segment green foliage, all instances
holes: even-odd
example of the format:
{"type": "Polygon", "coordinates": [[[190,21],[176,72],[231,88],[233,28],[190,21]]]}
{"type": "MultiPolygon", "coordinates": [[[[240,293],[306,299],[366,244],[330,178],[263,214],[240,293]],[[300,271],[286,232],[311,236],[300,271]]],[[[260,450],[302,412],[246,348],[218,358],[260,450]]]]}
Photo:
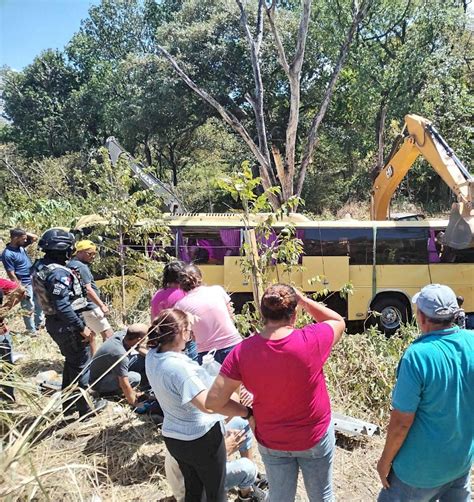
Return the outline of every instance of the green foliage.
{"type": "MultiPolygon", "coordinates": [[[[252,72],[235,0],[196,1],[105,0],[91,8],[78,33],[73,36],[64,52],[47,50],[22,71],[1,70],[3,114],[10,122],[0,128],[0,141],[14,143],[22,181],[31,188],[30,178],[34,179],[33,199],[65,198],[75,207],[79,204],[65,188],[76,182],[75,173],[53,159],[66,154],[65,163],[72,161],[67,152],[85,152],[102,145],[106,137],[114,134],[132,154],[143,159],[160,178],[178,185],[190,210],[221,210],[227,206],[239,207],[239,203],[215,188],[214,179],[237,172],[248,153],[242,143],[213,117],[215,112],[201,102],[158,56],[157,43],[165,44],[197,83],[208,90],[255,135],[251,106],[245,96],[253,91],[252,72]],[[30,171],[41,167],[53,176],[41,178],[30,171]],[[69,174],[61,178],[59,166],[69,174]]],[[[473,50],[462,2],[377,0],[358,32],[323,125],[316,154],[308,172],[303,193],[307,209],[317,214],[337,212],[347,201],[369,201],[370,173],[377,161],[377,131],[385,111],[384,154],[388,152],[406,113],[413,112],[429,117],[464,161],[472,157],[471,99],[472,89],[468,56],[473,50]]],[[[310,121],[321,101],[349,21],[351,1],[330,2],[314,0],[302,76],[300,124],[298,130],[297,156],[310,121]]],[[[285,76],[278,63],[274,43],[266,24],[261,56],[268,130],[272,143],[283,151],[288,110],[288,88],[285,76]]],[[[398,192],[399,201],[421,202],[429,211],[448,208],[452,196],[437,175],[421,161],[410,172],[398,192]]],[[[279,2],[276,20],[284,46],[291,57],[299,18],[300,2],[279,2]]],[[[255,2],[247,2],[250,24],[255,18],[255,2]]],[[[1,164],[0,182],[13,176],[1,164]]],[[[81,172],[89,161],[75,158],[81,172]]]]}
{"type": "Polygon", "coordinates": [[[283,278],[279,277],[279,266],[283,266],[283,273],[289,277],[293,269],[298,266],[299,259],[303,251],[303,242],[296,237],[296,228],[290,221],[286,221],[284,227],[275,235],[272,225],[294,211],[297,206],[304,204],[302,200],[296,197],[292,197],[275,212],[271,212],[270,198],[281,191],[279,187],[272,187],[262,192],[261,181],[260,177],[254,178],[248,162],[242,162],[241,171],[231,176],[227,176],[218,180],[218,188],[231,195],[235,202],[242,206],[241,216],[245,229],[245,241],[241,248],[241,253],[244,258],[241,262],[241,268],[244,275],[254,283],[254,302],[258,307],[263,285],[270,283],[270,274],[276,271],[278,281],[283,282],[283,278]],[[255,226],[253,219],[257,222],[255,226]]]}
{"type": "Polygon", "coordinates": [[[334,407],[350,415],[367,420],[372,420],[381,425],[386,424],[390,413],[391,393],[395,382],[396,370],[399,361],[404,351],[418,334],[416,328],[407,325],[401,329],[399,334],[388,339],[374,328],[371,328],[364,333],[355,335],[345,335],[339,343],[334,347],[326,365],[325,370],[329,392],[332,397],[334,407]]]}

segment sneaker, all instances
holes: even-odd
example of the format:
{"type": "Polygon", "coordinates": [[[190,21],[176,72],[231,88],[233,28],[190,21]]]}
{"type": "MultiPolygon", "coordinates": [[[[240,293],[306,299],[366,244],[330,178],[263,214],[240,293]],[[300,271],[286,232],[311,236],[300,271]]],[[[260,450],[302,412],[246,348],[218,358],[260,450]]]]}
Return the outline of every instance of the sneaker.
{"type": "Polygon", "coordinates": [[[263,490],[268,490],[268,481],[265,474],[259,473],[257,473],[257,479],[254,484],[254,485],[263,490]]]}
{"type": "Polygon", "coordinates": [[[240,489],[237,500],[239,502],[263,502],[267,500],[267,492],[261,489],[254,485],[251,493],[245,496],[241,494],[240,489]]]}

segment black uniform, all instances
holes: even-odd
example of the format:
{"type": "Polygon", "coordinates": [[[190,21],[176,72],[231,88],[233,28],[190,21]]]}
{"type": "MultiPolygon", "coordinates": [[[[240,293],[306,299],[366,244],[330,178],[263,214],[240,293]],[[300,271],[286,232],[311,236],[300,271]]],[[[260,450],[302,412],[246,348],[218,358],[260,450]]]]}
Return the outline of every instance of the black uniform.
{"type": "MultiPolygon", "coordinates": [[[[89,345],[80,333],[86,328],[81,313],[87,306],[86,292],[79,280],[70,269],[57,263],[46,256],[35,263],[32,269],[33,287],[46,317],[46,329],[58,346],[65,359],[63,373],[62,389],[66,388],[72,383],[76,383],[83,388],[87,388],[89,377],[88,365],[91,355],[89,345]]],[[[74,397],[64,403],[64,410],[66,414],[72,413],[77,409],[81,416],[91,411],[84,397],[77,400],[75,407],[71,405],[71,400],[77,399],[74,397]]]]}

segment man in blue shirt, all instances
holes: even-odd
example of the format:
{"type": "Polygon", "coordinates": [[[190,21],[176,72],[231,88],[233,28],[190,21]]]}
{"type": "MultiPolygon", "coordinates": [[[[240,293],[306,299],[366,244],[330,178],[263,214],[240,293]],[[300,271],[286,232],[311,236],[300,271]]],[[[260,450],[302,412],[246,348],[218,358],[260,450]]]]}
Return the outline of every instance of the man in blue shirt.
{"type": "Polygon", "coordinates": [[[10,241],[7,245],[2,255],[2,262],[9,278],[26,289],[26,294],[21,303],[22,308],[28,313],[23,317],[26,329],[31,335],[35,335],[37,329],[41,328],[44,321],[44,317],[40,306],[33,293],[30,271],[32,264],[25,248],[37,240],[37,236],[19,228],[10,229],[10,241]]]}
{"type": "Polygon", "coordinates": [[[417,307],[416,317],[422,335],[407,349],[399,364],[396,384],[392,398],[392,409],[385,446],[377,467],[383,488],[378,498],[379,502],[420,502],[436,500],[455,502],[471,501],[470,474],[474,453],[474,336],[468,331],[453,325],[458,306],[455,293],[447,286],[431,283],[414,296],[413,301],[417,307]]]}

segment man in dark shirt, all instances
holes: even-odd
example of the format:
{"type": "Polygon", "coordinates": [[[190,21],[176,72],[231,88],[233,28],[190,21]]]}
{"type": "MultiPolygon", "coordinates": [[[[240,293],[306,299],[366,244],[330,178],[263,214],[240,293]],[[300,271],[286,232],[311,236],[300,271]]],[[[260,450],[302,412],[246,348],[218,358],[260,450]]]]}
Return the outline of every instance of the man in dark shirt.
{"type": "Polygon", "coordinates": [[[68,263],[68,267],[78,272],[87,290],[88,304],[87,309],[83,313],[84,320],[89,329],[94,333],[100,333],[104,341],[114,334],[106,317],[109,312],[107,305],[101,300],[99,290],[95,282],[89,266],[93,261],[96,255],[97,251],[96,245],[90,240],[82,240],[76,243],[74,256],[68,263]]]}
{"type": "Polygon", "coordinates": [[[2,261],[9,279],[26,288],[26,293],[21,303],[22,308],[29,313],[24,316],[25,327],[31,335],[36,335],[36,330],[42,327],[44,320],[43,314],[39,304],[33,293],[30,272],[32,264],[25,248],[37,240],[37,236],[19,228],[10,229],[10,241],[7,245],[2,255],[2,261]]]}
{"type": "Polygon", "coordinates": [[[146,380],[144,361],[147,349],[140,347],[140,342],[146,337],[148,328],[147,324],[134,324],[129,326],[126,332],[118,332],[104,342],[94,355],[91,364],[90,370],[89,383],[94,390],[103,395],[123,394],[130,405],[136,406],[138,394],[135,388],[146,380]],[[129,349],[136,346],[133,355],[129,349]]]}

